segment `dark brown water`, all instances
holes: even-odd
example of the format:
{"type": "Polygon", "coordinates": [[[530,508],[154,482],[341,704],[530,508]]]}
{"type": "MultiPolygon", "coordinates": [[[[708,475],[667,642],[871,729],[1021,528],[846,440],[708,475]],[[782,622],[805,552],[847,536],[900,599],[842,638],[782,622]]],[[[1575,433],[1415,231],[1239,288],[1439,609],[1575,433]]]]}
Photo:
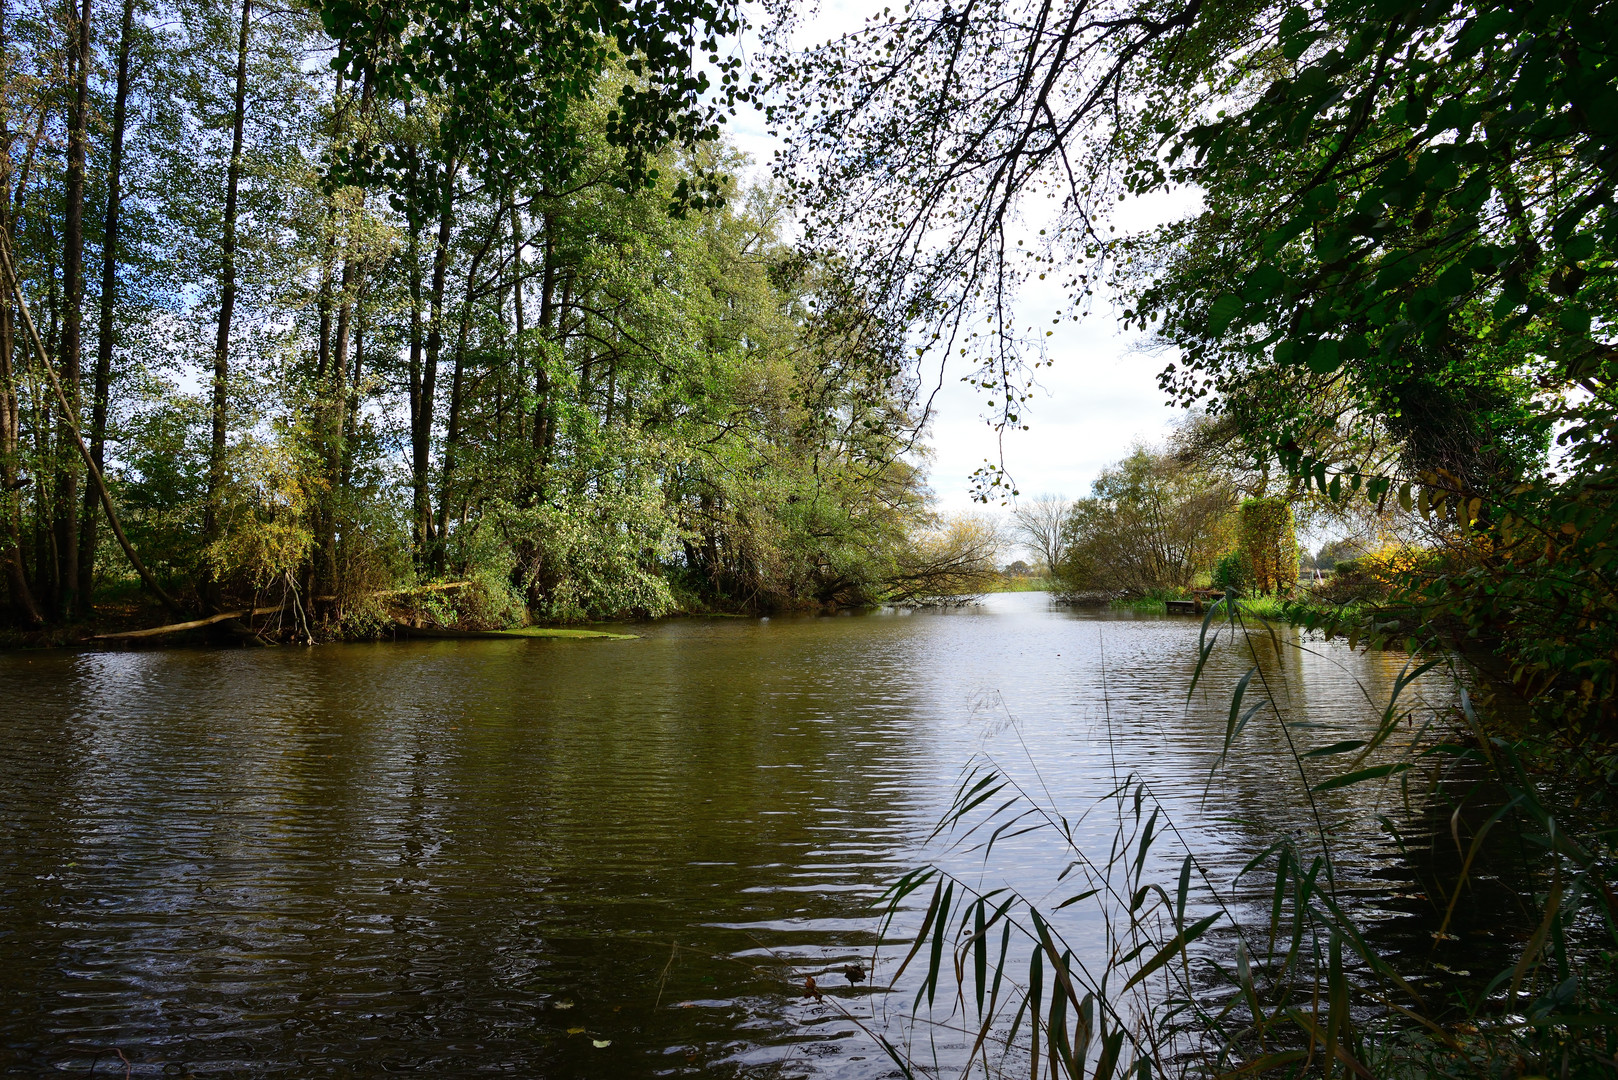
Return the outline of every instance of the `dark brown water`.
{"type": "MultiPolygon", "coordinates": [[[[1128,770],[1145,777],[1196,847],[1239,861],[1269,829],[1297,821],[1295,770],[1278,729],[1252,730],[1205,803],[1207,771],[1224,730],[1230,682],[1252,661],[1234,650],[1215,653],[1208,696],[1186,704],[1197,621],[1062,611],[1040,594],[1015,594],[965,612],[677,622],[637,628],[638,641],[458,641],[254,650],[0,655],[0,1061],[9,1075],[260,1076],[889,1076],[895,1070],[862,1031],[797,990],[809,974],[875,1025],[907,1008],[910,994],[884,996],[835,972],[857,958],[870,964],[878,921],[871,905],[897,876],[930,855],[923,843],[968,758],[986,752],[1071,807],[1088,805],[1128,770]]],[[[1265,664],[1279,694],[1321,744],[1368,730],[1403,659],[1327,645],[1265,664]]],[[[999,850],[980,874],[1053,896],[1054,841],[1034,834],[999,850]]],[[[1387,852],[1367,841],[1358,855],[1372,869],[1387,852]]]]}

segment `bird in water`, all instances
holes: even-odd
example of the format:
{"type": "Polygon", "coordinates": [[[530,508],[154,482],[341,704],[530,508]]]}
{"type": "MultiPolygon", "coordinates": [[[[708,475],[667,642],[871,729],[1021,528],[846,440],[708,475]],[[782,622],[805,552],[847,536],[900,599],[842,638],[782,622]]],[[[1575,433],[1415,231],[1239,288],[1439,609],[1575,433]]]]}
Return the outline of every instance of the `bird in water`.
{"type": "Polygon", "coordinates": [[[841,973],[848,979],[851,984],[862,982],[866,977],[866,971],[863,965],[859,962],[854,962],[842,968],[841,973]]]}

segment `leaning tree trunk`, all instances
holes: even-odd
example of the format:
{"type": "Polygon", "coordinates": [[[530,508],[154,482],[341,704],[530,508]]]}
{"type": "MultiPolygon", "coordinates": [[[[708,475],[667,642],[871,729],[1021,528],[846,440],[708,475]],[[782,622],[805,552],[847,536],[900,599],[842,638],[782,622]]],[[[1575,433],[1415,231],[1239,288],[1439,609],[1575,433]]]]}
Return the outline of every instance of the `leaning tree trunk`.
{"type": "Polygon", "coordinates": [[[11,258],[9,241],[4,233],[0,231],[0,283],[8,288],[41,368],[47,378],[72,440],[83,460],[91,483],[104,509],[112,532],[145,587],[165,606],[181,614],[185,610],[164,590],[140,558],[128,539],[99,469],[95,465],[88,446],[82,437],[77,415],[71,407],[60,380],[50,364],[48,355],[29,310],[11,258]]]}
{"type": "MultiPolygon", "coordinates": [[[[0,520],[0,557],[5,560],[8,591],[11,602],[30,624],[37,626],[45,622],[28,583],[21,538],[21,484],[18,477],[17,456],[19,449],[20,414],[13,364],[15,332],[9,299],[0,298],[0,520]]],[[[0,109],[0,235],[9,236],[11,225],[12,168],[10,131],[7,116],[0,109]]],[[[5,54],[9,47],[5,10],[0,7],[0,54],[5,54]]]]}

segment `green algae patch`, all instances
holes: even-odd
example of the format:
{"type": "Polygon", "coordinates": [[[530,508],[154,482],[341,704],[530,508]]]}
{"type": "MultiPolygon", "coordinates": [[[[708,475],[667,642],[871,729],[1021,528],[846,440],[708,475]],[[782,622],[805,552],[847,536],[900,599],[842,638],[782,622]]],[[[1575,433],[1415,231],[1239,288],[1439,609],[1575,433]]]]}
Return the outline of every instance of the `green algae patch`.
{"type": "Polygon", "coordinates": [[[446,639],[501,639],[524,638],[623,640],[632,640],[640,635],[616,633],[596,629],[570,628],[527,627],[505,630],[466,630],[438,627],[415,627],[399,622],[394,629],[399,636],[411,638],[446,639]]]}
{"type": "Polygon", "coordinates": [[[523,628],[490,632],[495,636],[537,638],[592,639],[627,640],[637,639],[640,635],[615,633],[600,630],[567,628],[523,627],[523,628]]]}

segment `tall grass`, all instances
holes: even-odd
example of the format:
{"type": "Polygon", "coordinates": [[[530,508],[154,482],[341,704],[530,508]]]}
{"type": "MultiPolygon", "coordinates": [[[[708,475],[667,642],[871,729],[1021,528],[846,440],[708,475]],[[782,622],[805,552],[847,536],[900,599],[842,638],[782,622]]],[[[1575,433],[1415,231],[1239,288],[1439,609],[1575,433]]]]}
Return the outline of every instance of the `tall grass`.
{"type": "MultiPolygon", "coordinates": [[[[1215,648],[1243,649],[1252,663],[1232,687],[1219,758],[1208,778],[1213,785],[1255,725],[1275,725],[1294,766],[1290,791],[1307,829],[1276,833],[1231,876],[1195,849],[1143,776],[1128,774],[1076,820],[987,759],[970,765],[935,833],[992,865],[997,847],[1032,830],[1059,836],[1067,859],[1050,870],[1062,899],[1043,902],[1006,887],[979,892],[966,878],[937,866],[919,867],[896,881],[886,898],[889,925],[928,896],[920,929],[889,983],[918,963],[922,983],[909,1004],[913,1014],[958,1030],[969,1049],[963,1074],[1107,1080],[1122,1076],[1606,1076],[1618,1073],[1618,990],[1613,979],[1612,832],[1578,828],[1557,813],[1510,743],[1483,731],[1466,688],[1457,681],[1458,710],[1449,729],[1416,720],[1402,700],[1416,679],[1442,666],[1442,660],[1408,661],[1365,738],[1307,747],[1307,723],[1283,711],[1259,662],[1257,642],[1284,643],[1268,624],[1253,625],[1229,593],[1203,618],[1189,695],[1205,677],[1215,648]],[[1472,898],[1473,874],[1486,843],[1509,836],[1523,891],[1517,925],[1498,928],[1516,943],[1510,961],[1483,984],[1432,980],[1437,964],[1415,977],[1416,957],[1384,956],[1373,943],[1340,870],[1335,837],[1320,806],[1326,792],[1361,784],[1394,785],[1410,807],[1442,797],[1442,782],[1462,762],[1489,775],[1501,796],[1468,836],[1457,805],[1448,829],[1461,867],[1445,892],[1435,940],[1441,941],[1472,898]],[[1064,909],[1087,904],[1103,929],[1101,948],[1074,945],[1058,929],[1064,909]],[[1083,843],[1074,821],[1109,812],[1115,825],[1105,850],[1083,843]],[[1425,791],[1409,782],[1422,774],[1437,778],[1425,791]]],[[[878,1037],[906,1078],[941,1073],[917,1048],[878,1037]]]]}

